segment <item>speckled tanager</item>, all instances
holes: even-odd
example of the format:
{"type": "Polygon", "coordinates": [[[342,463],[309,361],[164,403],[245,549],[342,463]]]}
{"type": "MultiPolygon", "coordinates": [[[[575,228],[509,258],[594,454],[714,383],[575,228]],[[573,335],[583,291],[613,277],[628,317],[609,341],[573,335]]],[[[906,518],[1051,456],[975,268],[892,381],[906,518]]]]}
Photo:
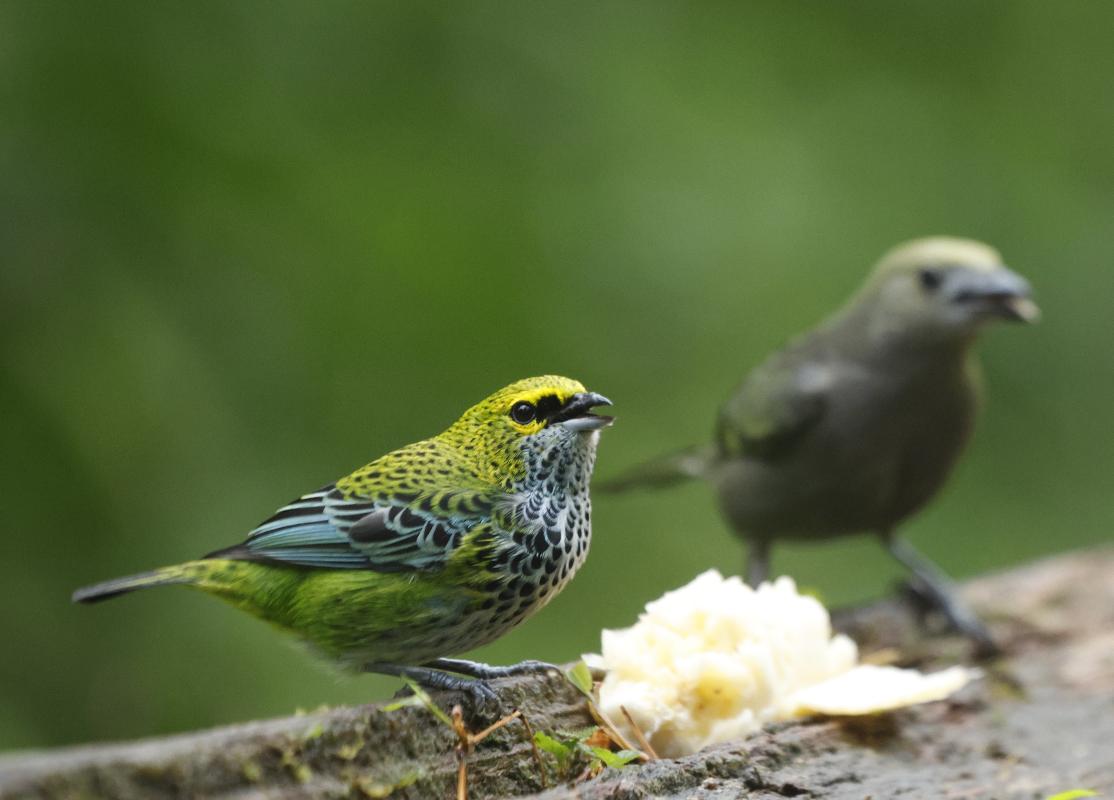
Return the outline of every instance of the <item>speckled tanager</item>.
{"type": "Polygon", "coordinates": [[[751,372],[720,410],[712,444],[665,456],[600,486],[605,490],[667,485],[685,478],[703,478],[716,488],[723,514],[748,546],[747,580],[755,585],[767,576],[771,540],[825,538],[860,532],[876,532],[894,556],[912,572],[911,587],[946,614],[952,624],[970,636],[984,654],[995,647],[985,627],[959,599],[947,578],[895,533],[900,523],[927,503],[942,486],[968,440],[980,406],[979,370],[972,346],[984,326],[994,320],[1033,321],[1039,316],[1026,281],[1004,266],[998,252],[985,244],[960,238],[936,237],[906,242],[884,255],[860,290],[834,315],[776,352],[751,372]]]}
{"type": "Polygon", "coordinates": [[[540,609],[566,585],[586,558],[591,532],[589,486],[600,430],[613,421],[590,410],[611,402],[571,379],[547,376],[516,381],[471,408],[441,434],[388,453],[345,477],[290,502],[253,530],[243,542],[195,560],[77,590],[74,601],[93,602],[142,588],[179,583],[212,594],[295,635],[317,653],[349,670],[402,675],[429,687],[465,690],[481,702],[494,698],[485,680],[551,666],[538,661],[500,667],[444,657],[490,643],[540,609]]]}

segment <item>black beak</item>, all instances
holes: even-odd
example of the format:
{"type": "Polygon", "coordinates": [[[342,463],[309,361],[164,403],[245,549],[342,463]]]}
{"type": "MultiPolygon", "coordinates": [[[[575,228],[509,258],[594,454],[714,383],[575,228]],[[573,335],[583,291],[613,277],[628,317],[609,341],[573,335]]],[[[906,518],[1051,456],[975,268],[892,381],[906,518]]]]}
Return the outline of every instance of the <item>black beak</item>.
{"type": "Polygon", "coordinates": [[[611,425],[614,417],[592,414],[591,409],[598,406],[612,406],[611,400],[593,391],[573,394],[566,403],[550,419],[550,424],[560,424],[569,429],[577,431],[586,431],[597,430],[611,425]]]}

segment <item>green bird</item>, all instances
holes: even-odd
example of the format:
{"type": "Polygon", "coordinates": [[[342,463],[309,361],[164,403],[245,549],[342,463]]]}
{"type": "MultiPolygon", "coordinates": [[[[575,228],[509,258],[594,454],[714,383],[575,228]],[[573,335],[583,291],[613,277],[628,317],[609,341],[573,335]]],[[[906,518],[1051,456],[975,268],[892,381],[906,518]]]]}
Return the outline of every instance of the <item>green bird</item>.
{"type": "Polygon", "coordinates": [[[663,457],[601,486],[605,490],[668,485],[687,478],[702,478],[715,486],[724,516],[748,545],[747,581],[754,586],[768,576],[770,543],[775,539],[815,539],[872,531],[912,574],[911,587],[943,612],[953,625],[970,636],[984,655],[996,650],[991,637],[975,615],[961,603],[949,580],[896,533],[898,526],[932,499],[943,484],[969,439],[980,405],[980,371],[971,345],[990,320],[1034,321],[1040,315],[1025,280],[1004,266],[997,250],[977,241],[937,236],[904,243],[885,255],[856,295],[829,319],[791,342],[751,372],[720,410],[712,444],[663,457]]]}
{"type": "Polygon", "coordinates": [[[553,667],[538,660],[502,667],[444,657],[490,643],[536,612],[563,589],[586,559],[591,535],[589,486],[600,432],[613,419],[590,411],[611,401],[567,377],[545,376],[514,382],[472,407],[441,434],[388,453],[347,476],[290,502],[250,532],[243,542],[196,560],[76,590],[73,601],[90,603],[146,587],[180,584],[212,594],[290,633],[345,670],[405,676],[425,686],[469,692],[479,705],[496,698],[486,680],[553,667]]]}

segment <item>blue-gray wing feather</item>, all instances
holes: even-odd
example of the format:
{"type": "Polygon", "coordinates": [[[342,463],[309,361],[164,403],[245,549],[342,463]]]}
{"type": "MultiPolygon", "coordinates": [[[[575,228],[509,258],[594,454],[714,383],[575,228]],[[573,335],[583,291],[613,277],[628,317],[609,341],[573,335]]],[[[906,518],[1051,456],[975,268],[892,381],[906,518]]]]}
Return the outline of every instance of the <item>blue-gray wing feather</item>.
{"type": "Polygon", "coordinates": [[[434,569],[440,566],[466,533],[480,521],[478,517],[443,518],[425,509],[396,505],[387,500],[363,498],[346,498],[332,485],[300,497],[283,507],[253,530],[242,545],[212,555],[279,562],[308,567],[339,569],[369,569],[379,571],[400,571],[434,569]]]}

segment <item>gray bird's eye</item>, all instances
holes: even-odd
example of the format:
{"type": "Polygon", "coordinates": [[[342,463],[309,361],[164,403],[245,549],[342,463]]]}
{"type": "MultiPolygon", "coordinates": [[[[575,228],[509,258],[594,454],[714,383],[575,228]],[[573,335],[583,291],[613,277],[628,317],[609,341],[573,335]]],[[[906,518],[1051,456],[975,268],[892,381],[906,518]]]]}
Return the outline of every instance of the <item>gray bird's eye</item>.
{"type": "Polygon", "coordinates": [[[921,269],[918,274],[919,280],[922,288],[929,292],[934,291],[943,283],[943,274],[941,269],[921,269]]]}
{"type": "Polygon", "coordinates": [[[528,424],[534,420],[536,415],[536,409],[534,405],[528,402],[523,401],[517,403],[511,408],[510,415],[515,422],[522,425],[528,424]]]}

